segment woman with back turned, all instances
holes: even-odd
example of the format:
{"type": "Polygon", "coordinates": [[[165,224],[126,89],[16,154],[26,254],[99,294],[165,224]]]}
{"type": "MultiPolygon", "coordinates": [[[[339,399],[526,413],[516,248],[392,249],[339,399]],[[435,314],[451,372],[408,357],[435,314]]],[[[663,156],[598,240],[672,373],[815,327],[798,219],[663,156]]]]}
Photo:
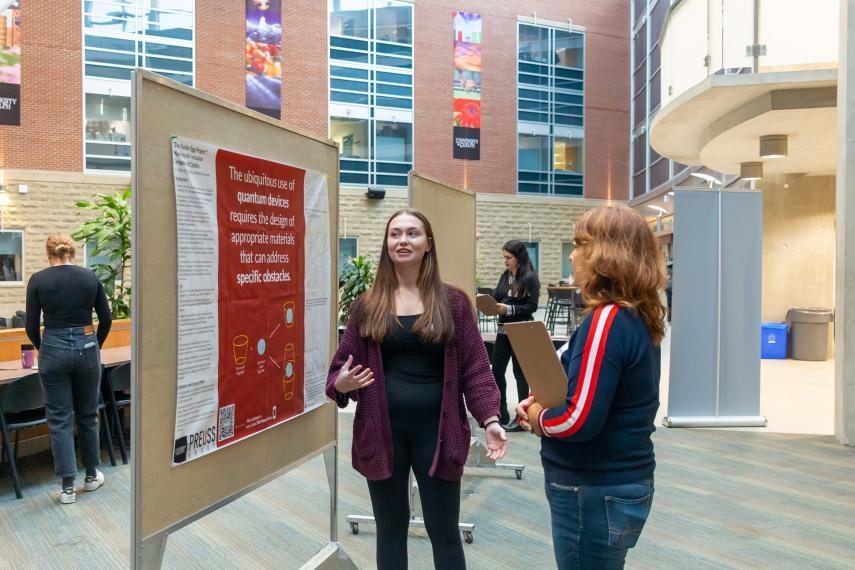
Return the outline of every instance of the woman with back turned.
{"type": "Polygon", "coordinates": [[[381,569],[407,569],[407,536],[410,517],[409,494],[409,474],[411,469],[418,483],[426,530],[431,541],[435,568],[446,570],[466,568],[458,525],[462,474],[469,450],[471,437],[466,408],[485,429],[489,457],[495,460],[505,455],[506,439],[498,417],[499,394],[490,372],[486,349],[476,323],[473,308],[465,292],[441,281],[433,232],[426,217],[415,209],[397,211],[387,223],[378,269],[372,288],[356,301],[340,345],[330,367],[326,391],[343,408],[352,400],[357,402],[353,430],[352,460],[354,468],[366,477],[377,528],[377,566],[381,569]]]}
{"type": "Polygon", "coordinates": [[[109,304],[102,284],[92,271],[73,264],[76,250],[70,236],[52,233],[46,240],[46,250],[50,267],[32,275],[28,283],[26,299],[26,333],[39,353],[39,374],[45,394],[48,427],[50,434],[55,473],[62,480],[59,497],[60,504],[75,503],[77,470],[72,420],[72,415],[76,419],[82,459],[86,474],[83,489],[90,492],[98,489],[104,482],[104,475],[96,467],[100,464],[99,432],[97,411],[101,374],[100,348],[108,336],[112,320],[109,304]],[[96,336],[92,318],[93,308],[97,314],[99,323],[96,336]],[[44,312],[44,335],[40,334],[40,315],[44,312]]]}
{"type": "Polygon", "coordinates": [[[500,412],[505,429],[509,431],[522,431],[515,419],[512,423],[508,412],[506,392],[506,372],[509,360],[513,362],[513,371],[516,382],[518,399],[523,399],[528,396],[529,388],[511,345],[504,331],[504,324],[514,322],[531,321],[538,305],[540,283],[525,246],[521,241],[511,240],[502,247],[502,255],[506,270],[502,274],[492,296],[499,304],[498,328],[491,361],[492,370],[501,395],[500,412]]]}
{"type": "Polygon", "coordinates": [[[587,316],[571,338],[560,359],[569,379],[566,403],[546,410],[532,396],[520,403],[516,410],[523,428],[540,435],[546,494],[551,513],[554,552],[559,569],[602,569],[623,568],[628,549],[635,546],[651,508],[655,462],[651,436],[659,403],[660,343],[664,335],[666,310],[658,294],[665,285],[664,262],[650,228],[638,213],[624,206],[601,206],[585,213],[574,228],[575,249],[571,255],[575,278],[587,306],[587,316]]]}

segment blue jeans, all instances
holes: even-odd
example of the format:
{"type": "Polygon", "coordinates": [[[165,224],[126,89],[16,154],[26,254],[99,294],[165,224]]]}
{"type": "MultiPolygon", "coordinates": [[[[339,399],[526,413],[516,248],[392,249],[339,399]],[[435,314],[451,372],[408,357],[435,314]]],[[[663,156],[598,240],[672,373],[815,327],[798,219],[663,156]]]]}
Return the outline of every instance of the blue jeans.
{"type": "Polygon", "coordinates": [[[605,486],[569,486],[546,480],[545,485],[546,495],[550,506],[554,552],[559,570],[578,569],[616,569],[623,568],[628,549],[635,546],[651,508],[653,493],[653,480],[646,480],[628,484],[605,486]]]}
{"type": "Polygon", "coordinates": [[[101,370],[100,352],[97,337],[93,334],[86,335],[83,327],[44,329],[38,358],[39,374],[45,392],[47,422],[50,433],[55,474],[60,477],[76,477],[77,467],[73,435],[72,412],[76,419],[84,468],[95,468],[100,462],[98,410],[101,370]]]}

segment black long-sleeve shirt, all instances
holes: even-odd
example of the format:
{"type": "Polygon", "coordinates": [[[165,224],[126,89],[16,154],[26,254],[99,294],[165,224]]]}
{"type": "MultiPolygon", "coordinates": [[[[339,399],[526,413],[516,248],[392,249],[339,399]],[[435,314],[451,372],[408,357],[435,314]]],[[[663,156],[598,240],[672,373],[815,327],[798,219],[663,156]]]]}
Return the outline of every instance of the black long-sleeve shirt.
{"type": "Polygon", "coordinates": [[[60,328],[93,325],[92,315],[93,307],[96,312],[99,322],[97,333],[99,345],[103,345],[111,328],[112,318],[108,301],[102,284],[93,271],[74,265],[58,265],[47,268],[32,275],[28,283],[26,298],[26,316],[25,331],[37,350],[40,346],[40,316],[43,311],[45,328],[60,328]]]}
{"type": "Polygon", "coordinates": [[[511,272],[507,269],[500,277],[498,284],[493,293],[493,298],[499,303],[508,305],[509,309],[508,314],[499,316],[498,320],[499,324],[532,320],[538,306],[539,292],[540,283],[535,274],[525,288],[524,296],[513,296],[510,282],[511,272]]]}

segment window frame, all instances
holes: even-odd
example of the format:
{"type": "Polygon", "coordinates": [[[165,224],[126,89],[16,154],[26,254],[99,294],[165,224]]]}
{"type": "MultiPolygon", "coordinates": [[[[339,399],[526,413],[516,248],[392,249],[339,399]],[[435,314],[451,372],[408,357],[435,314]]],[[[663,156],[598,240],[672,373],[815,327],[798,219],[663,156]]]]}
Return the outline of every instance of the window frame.
{"type": "Polygon", "coordinates": [[[516,131],[515,149],[516,171],[516,194],[536,196],[558,196],[585,199],[585,167],[581,165],[581,173],[555,169],[555,141],[559,138],[580,139],[582,143],[581,149],[584,157],[586,142],[585,131],[586,117],[586,75],[585,60],[588,48],[584,31],[573,27],[556,23],[543,23],[521,18],[517,20],[515,61],[516,85],[515,103],[516,131]],[[523,170],[519,162],[520,144],[521,135],[530,133],[548,137],[549,168],[544,171],[523,170]],[[548,50],[552,61],[545,63],[530,62],[520,59],[521,26],[528,26],[547,30],[548,50]],[[571,67],[559,66],[554,60],[556,52],[556,31],[567,32],[572,36],[577,35],[581,38],[582,67],[571,67]],[[532,111],[522,108],[521,101],[546,104],[546,111],[536,111],[537,115],[545,116],[547,121],[523,119],[520,114],[532,111]],[[537,66],[546,70],[546,76],[542,73],[534,74],[544,78],[546,82],[537,85],[520,82],[521,75],[533,75],[533,71],[521,69],[521,65],[537,66]],[[580,89],[573,89],[555,86],[558,80],[580,82],[580,89]],[[521,184],[535,184],[540,188],[546,187],[546,192],[521,191],[521,184]],[[556,95],[577,96],[581,98],[581,103],[558,101],[556,95]],[[559,106],[579,107],[581,112],[577,114],[556,111],[559,106]],[[521,90],[544,93],[544,97],[536,99],[522,96],[521,90]],[[581,125],[557,122],[558,117],[579,119],[581,125]],[[580,72],[581,80],[569,76],[570,72],[580,72]],[[523,180],[522,174],[539,180],[523,180]],[[558,69],[564,70],[564,76],[559,76],[558,69]],[[544,126],[549,132],[542,133],[544,126]]]}
{"type": "Polygon", "coordinates": [[[151,8],[151,0],[133,0],[131,4],[106,0],[97,0],[98,4],[114,6],[133,11],[132,17],[120,19],[134,22],[134,30],[130,32],[107,31],[87,26],[87,19],[92,13],[85,10],[85,0],[81,0],[81,60],[83,114],[82,127],[82,150],[83,172],[87,174],[98,174],[112,176],[130,174],[131,158],[112,155],[104,155],[87,152],[87,143],[111,144],[115,146],[131,146],[132,141],[91,141],[86,138],[86,94],[121,96],[130,97],[130,79],[112,78],[87,74],[87,66],[94,66],[132,71],[136,66],[95,62],[87,59],[87,51],[98,53],[112,53],[132,56],[134,63],[143,68],[165,76],[180,76],[189,78],[189,86],[196,86],[197,50],[196,1],[186,0],[187,10],[169,8],[151,8]],[[191,27],[182,29],[190,29],[191,40],[155,35],[147,33],[149,17],[152,11],[165,14],[178,14],[188,17],[191,27]],[[133,53],[125,50],[87,46],[87,37],[102,38],[131,42],[133,46],[133,53]],[[191,66],[191,72],[171,70],[147,66],[148,59],[152,58],[188,62],[191,66]],[[149,43],[190,49],[190,58],[149,53],[149,43]],[[90,159],[120,160],[127,165],[127,169],[113,169],[91,168],[87,164],[90,159]]]}
{"type": "MultiPolygon", "coordinates": [[[[338,236],[338,240],[337,244],[338,250],[337,260],[339,265],[341,265],[341,257],[342,253],[341,242],[343,240],[353,240],[355,245],[354,249],[355,253],[354,258],[359,257],[359,240],[358,236],[338,236]]],[[[346,265],[343,267],[338,267],[338,275],[341,276],[346,265]]]]}
{"type": "Polygon", "coordinates": [[[26,237],[24,228],[13,228],[5,227],[0,231],[0,235],[7,233],[15,233],[20,234],[21,244],[20,260],[21,264],[19,280],[11,281],[0,280],[0,288],[19,287],[26,285],[26,237]]]}
{"type": "Polygon", "coordinates": [[[368,159],[340,158],[340,185],[347,187],[379,186],[397,188],[407,188],[407,173],[414,167],[416,156],[415,94],[414,89],[415,65],[415,6],[410,2],[396,0],[396,5],[409,8],[411,16],[410,43],[384,41],[376,38],[377,10],[381,7],[386,8],[387,0],[368,0],[368,19],[369,33],[367,38],[345,36],[332,33],[331,22],[333,5],[332,0],[327,1],[327,13],[328,127],[328,135],[332,138],[332,119],[367,119],[369,131],[368,159]],[[377,155],[377,125],[382,122],[409,124],[411,138],[409,142],[410,161],[381,160],[377,155]],[[333,58],[333,50],[367,55],[367,63],[333,58]],[[346,80],[363,82],[368,90],[362,91],[333,87],[333,81],[346,80]],[[404,68],[378,64],[377,56],[397,58],[410,61],[409,67],[404,68]],[[353,160],[367,163],[367,171],[346,170],[341,168],[341,160],[353,160]],[[345,77],[342,73],[334,74],[333,67],[365,71],[366,78],[345,77]],[[368,103],[334,100],[334,93],[349,94],[356,96],[367,96],[368,103]],[[366,50],[332,45],[336,41],[352,39],[366,44],[366,50]],[[378,85],[410,89],[410,96],[391,93],[379,93],[378,85]],[[383,73],[409,77],[408,82],[396,82],[389,76],[377,79],[383,73]],[[367,183],[346,181],[344,177],[366,175],[367,183]],[[388,102],[401,101],[401,106],[378,104],[378,98],[388,102]],[[390,52],[408,48],[411,55],[401,55],[390,52]],[[376,49],[378,45],[391,47],[384,51],[376,49]],[[395,168],[383,170],[381,164],[391,165],[395,168]],[[406,168],[407,172],[396,172],[397,167],[406,168]],[[394,178],[396,183],[389,183],[390,178],[394,178]]]}

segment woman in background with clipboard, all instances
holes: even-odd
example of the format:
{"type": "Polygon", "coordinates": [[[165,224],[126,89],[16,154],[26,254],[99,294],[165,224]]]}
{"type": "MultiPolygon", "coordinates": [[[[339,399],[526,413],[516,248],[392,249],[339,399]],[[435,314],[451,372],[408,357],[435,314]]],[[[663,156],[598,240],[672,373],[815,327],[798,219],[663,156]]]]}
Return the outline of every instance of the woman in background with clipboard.
{"type": "Polygon", "coordinates": [[[538,305],[540,285],[537,274],[531,262],[525,245],[517,240],[510,240],[502,247],[502,254],[506,270],[502,274],[492,296],[499,305],[498,329],[492,354],[491,365],[501,395],[500,412],[500,420],[507,431],[522,431],[516,420],[510,422],[506,394],[507,387],[505,375],[509,361],[513,362],[513,370],[516,381],[518,398],[522,399],[528,395],[529,388],[524,375],[503,328],[504,323],[531,321],[538,305]]]}
{"type": "Polygon", "coordinates": [[[536,394],[519,403],[516,410],[523,428],[542,437],[541,451],[547,499],[550,505],[554,551],[559,570],[576,568],[623,569],[628,549],[635,547],[652,505],[655,461],[651,436],[659,403],[660,343],[664,335],[666,311],[659,294],[666,284],[663,258],[651,230],[639,213],[624,206],[602,206],[586,212],[576,224],[574,235],[575,249],[571,256],[576,284],[581,288],[588,313],[560,358],[569,380],[565,404],[545,409],[535,400],[536,394]]]}

